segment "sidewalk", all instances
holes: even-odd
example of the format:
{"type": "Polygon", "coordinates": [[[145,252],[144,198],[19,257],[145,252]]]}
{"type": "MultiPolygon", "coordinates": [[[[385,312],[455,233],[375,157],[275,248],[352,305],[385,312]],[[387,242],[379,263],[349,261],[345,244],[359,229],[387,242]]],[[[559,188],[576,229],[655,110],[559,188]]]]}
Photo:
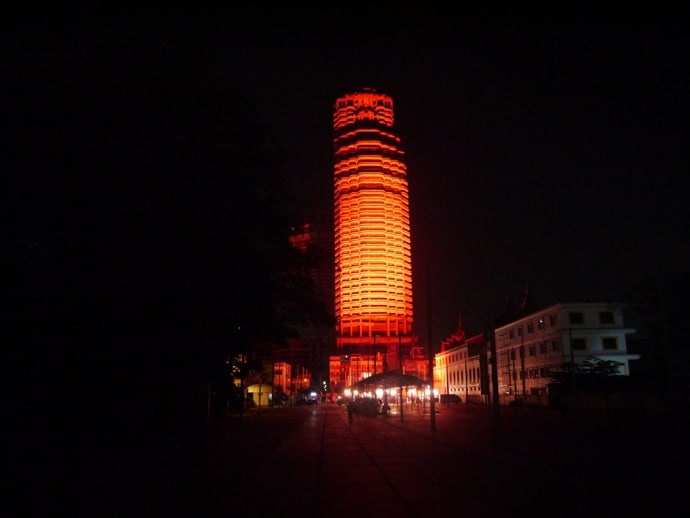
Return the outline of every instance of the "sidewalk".
{"type": "MultiPolygon", "coordinates": [[[[562,414],[547,410],[501,407],[498,422],[490,408],[439,404],[433,431],[429,409],[404,410],[402,422],[396,407],[389,417],[355,417],[350,425],[345,406],[322,404],[309,407],[252,409],[240,419],[235,415],[210,422],[202,432],[173,443],[165,438],[152,438],[151,449],[102,451],[84,463],[78,481],[56,480],[57,487],[69,487],[54,503],[46,492],[34,501],[55,511],[54,515],[132,517],[254,517],[258,516],[356,518],[397,516],[434,517],[445,515],[558,517],[608,514],[671,515],[684,501],[686,477],[677,474],[689,461],[687,442],[688,425],[677,415],[562,414]]],[[[74,465],[64,477],[75,473],[74,465]]]]}
{"type": "Polygon", "coordinates": [[[396,412],[387,417],[356,417],[350,426],[345,408],[333,404],[310,407],[269,409],[248,413],[240,424],[237,419],[215,424],[203,444],[180,452],[177,464],[185,484],[177,493],[186,495],[195,516],[262,516],[272,514],[304,517],[431,516],[460,512],[483,516],[580,516],[584,513],[633,511],[657,514],[682,494],[678,478],[671,477],[669,467],[682,458],[669,445],[686,438],[666,421],[654,423],[618,416],[564,416],[554,412],[528,412],[504,408],[497,424],[489,408],[438,407],[436,430],[432,430],[429,412],[403,412],[403,422],[396,412]],[[658,442],[658,434],[667,434],[662,443],[658,442]],[[208,512],[198,512],[200,504],[208,512]]]}

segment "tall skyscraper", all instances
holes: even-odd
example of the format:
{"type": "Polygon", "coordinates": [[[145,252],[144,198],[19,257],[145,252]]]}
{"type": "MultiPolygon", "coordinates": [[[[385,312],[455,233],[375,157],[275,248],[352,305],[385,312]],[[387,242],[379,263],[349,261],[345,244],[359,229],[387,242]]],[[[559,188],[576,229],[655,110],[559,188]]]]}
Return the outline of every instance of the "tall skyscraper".
{"type": "MultiPolygon", "coordinates": [[[[413,313],[413,296],[410,217],[407,173],[399,138],[394,133],[394,104],[390,96],[366,88],[359,92],[344,95],[336,100],[334,107],[334,226],[336,345],[343,359],[354,353],[373,356],[365,374],[375,374],[377,370],[398,369],[414,351],[416,340],[412,335],[413,313]]],[[[363,377],[359,372],[353,378],[363,377]]]]}

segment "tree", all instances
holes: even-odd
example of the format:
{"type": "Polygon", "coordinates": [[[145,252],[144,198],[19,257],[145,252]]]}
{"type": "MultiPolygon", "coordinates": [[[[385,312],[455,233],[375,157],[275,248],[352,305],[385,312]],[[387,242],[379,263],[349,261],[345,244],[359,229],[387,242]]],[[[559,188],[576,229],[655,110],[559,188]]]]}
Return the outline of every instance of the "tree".
{"type": "Polygon", "coordinates": [[[242,418],[246,404],[245,392],[247,379],[250,375],[262,373],[262,364],[258,361],[251,358],[244,354],[239,354],[228,358],[227,363],[229,370],[230,378],[239,381],[239,389],[241,401],[237,408],[239,412],[240,418],[242,418]]]}
{"type": "MultiPolygon", "coordinates": [[[[138,413],[130,418],[180,421],[205,414],[208,382],[214,379],[228,354],[249,351],[255,343],[283,340],[295,331],[293,323],[315,309],[313,289],[299,263],[304,259],[289,245],[289,229],[296,221],[297,208],[285,166],[290,156],[274,139],[269,128],[253,115],[248,101],[216,62],[206,61],[193,53],[179,55],[133,37],[129,42],[100,41],[88,50],[75,44],[67,56],[44,55],[26,75],[33,88],[20,105],[25,113],[9,113],[23,144],[34,143],[34,154],[8,161],[13,171],[8,219],[14,220],[8,255],[16,270],[8,294],[16,302],[11,324],[18,330],[30,330],[21,336],[29,355],[22,383],[64,388],[67,380],[74,380],[66,393],[96,386],[102,400],[90,410],[92,418],[101,413],[106,426],[112,426],[112,410],[138,413]],[[31,93],[43,100],[37,105],[31,93]]],[[[82,398],[58,398],[82,406],[82,398]]]]}
{"type": "Polygon", "coordinates": [[[686,390],[690,385],[690,378],[686,367],[690,361],[690,349],[684,346],[685,338],[690,330],[690,325],[686,316],[690,310],[688,295],[690,288],[690,270],[676,272],[637,281],[629,286],[626,291],[626,322],[637,330],[628,340],[628,351],[640,354],[640,360],[635,363],[635,374],[646,379],[650,385],[670,390],[686,390]]]}
{"type": "Polygon", "coordinates": [[[589,356],[580,364],[569,362],[564,363],[561,371],[551,372],[551,380],[548,385],[549,398],[551,406],[562,406],[562,398],[570,394],[581,393],[597,393],[601,394],[624,391],[631,389],[630,376],[620,376],[620,369],[621,363],[611,360],[604,360],[595,356],[589,356]]]}

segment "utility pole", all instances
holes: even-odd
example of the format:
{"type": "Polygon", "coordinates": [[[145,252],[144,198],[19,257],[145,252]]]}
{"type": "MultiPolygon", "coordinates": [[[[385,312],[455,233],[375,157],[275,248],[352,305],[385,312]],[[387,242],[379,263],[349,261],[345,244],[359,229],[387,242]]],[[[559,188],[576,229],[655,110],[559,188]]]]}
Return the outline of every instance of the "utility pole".
{"type": "Polygon", "coordinates": [[[430,262],[427,262],[427,307],[428,347],[429,377],[430,375],[430,425],[432,431],[436,431],[435,400],[434,399],[434,384],[433,361],[432,336],[431,313],[431,289],[430,266],[430,262]]]}
{"type": "Polygon", "coordinates": [[[464,357],[464,373],[465,389],[464,393],[465,397],[465,404],[466,408],[469,408],[469,400],[468,396],[469,392],[469,382],[468,377],[469,375],[468,366],[469,346],[466,342],[465,349],[463,353],[464,357]]]}
{"type": "Polygon", "coordinates": [[[491,358],[491,367],[493,402],[493,412],[495,436],[496,445],[500,444],[499,394],[498,391],[498,373],[496,352],[495,333],[492,325],[488,327],[488,335],[491,358]]]}
{"type": "Polygon", "coordinates": [[[573,396],[576,392],[576,368],[574,352],[573,345],[572,328],[568,328],[569,336],[569,344],[571,364],[570,371],[571,384],[571,388],[573,396]]]}
{"type": "Polygon", "coordinates": [[[271,411],[273,411],[275,406],[276,391],[275,382],[276,373],[275,370],[275,344],[271,343],[271,358],[272,364],[271,381],[271,401],[270,403],[271,411]]]}
{"type": "Polygon", "coordinates": [[[257,413],[260,413],[261,407],[262,387],[263,375],[262,372],[259,376],[259,389],[258,396],[257,413]]]}
{"type": "Polygon", "coordinates": [[[514,348],[511,348],[510,353],[512,361],[513,367],[512,378],[513,390],[514,394],[513,399],[515,400],[517,397],[517,374],[515,362],[516,359],[515,350],[514,348]]]}
{"type": "Polygon", "coordinates": [[[525,360],[524,335],[524,327],[520,325],[519,329],[521,337],[520,355],[521,361],[521,367],[522,389],[522,403],[524,407],[526,404],[526,383],[525,360]]]}
{"type": "Polygon", "coordinates": [[[403,422],[403,406],[404,408],[403,399],[403,392],[402,377],[403,373],[402,362],[402,338],[399,332],[398,337],[398,352],[399,360],[400,380],[401,380],[399,388],[400,415],[400,421],[403,422]]]}
{"type": "Polygon", "coordinates": [[[375,331],[373,335],[374,363],[374,375],[376,375],[377,371],[377,363],[378,355],[376,345],[376,336],[375,331]]]}

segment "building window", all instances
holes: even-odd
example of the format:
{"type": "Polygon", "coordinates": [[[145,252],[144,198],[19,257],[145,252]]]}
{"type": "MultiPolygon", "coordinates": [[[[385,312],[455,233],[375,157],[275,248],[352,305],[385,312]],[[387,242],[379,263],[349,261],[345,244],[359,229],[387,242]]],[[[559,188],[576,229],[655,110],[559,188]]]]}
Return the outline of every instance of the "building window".
{"type": "Polygon", "coordinates": [[[614,317],[614,313],[610,311],[603,311],[599,313],[600,323],[600,324],[604,325],[609,324],[614,324],[615,320],[614,317]]]}
{"type": "Polygon", "coordinates": [[[559,347],[558,346],[558,341],[554,340],[551,343],[551,350],[554,352],[558,351],[559,347]]]}
{"type": "Polygon", "coordinates": [[[572,341],[572,346],[573,350],[586,350],[586,339],[584,338],[573,338],[572,341]]]}
{"type": "Polygon", "coordinates": [[[534,333],[534,327],[532,322],[531,322],[527,324],[527,330],[528,334],[530,334],[534,333]]]}
{"type": "Polygon", "coordinates": [[[549,324],[552,328],[553,327],[557,325],[557,319],[556,315],[549,315],[549,324]]]}
{"type": "Polygon", "coordinates": [[[572,324],[583,324],[584,322],[584,314],[581,312],[570,312],[569,315],[569,323],[572,324]]]}
{"type": "Polygon", "coordinates": [[[602,345],[604,350],[616,350],[618,349],[617,338],[615,337],[603,337],[602,340],[602,345]]]}
{"type": "Polygon", "coordinates": [[[540,354],[547,354],[547,346],[546,342],[542,342],[540,345],[540,354]]]}
{"type": "Polygon", "coordinates": [[[543,318],[540,318],[538,321],[538,329],[543,330],[545,327],[545,322],[543,318]]]}
{"type": "Polygon", "coordinates": [[[536,347],[534,344],[530,344],[529,347],[529,356],[536,356],[536,347]]]}
{"type": "Polygon", "coordinates": [[[509,339],[514,339],[514,330],[512,329],[510,330],[509,331],[509,339]]]}
{"type": "Polygon", "coordinates": [[[517,328],[517,335],[519,336],[523,336],[523,330],[522,326],[521,326],[517,328]]]}

